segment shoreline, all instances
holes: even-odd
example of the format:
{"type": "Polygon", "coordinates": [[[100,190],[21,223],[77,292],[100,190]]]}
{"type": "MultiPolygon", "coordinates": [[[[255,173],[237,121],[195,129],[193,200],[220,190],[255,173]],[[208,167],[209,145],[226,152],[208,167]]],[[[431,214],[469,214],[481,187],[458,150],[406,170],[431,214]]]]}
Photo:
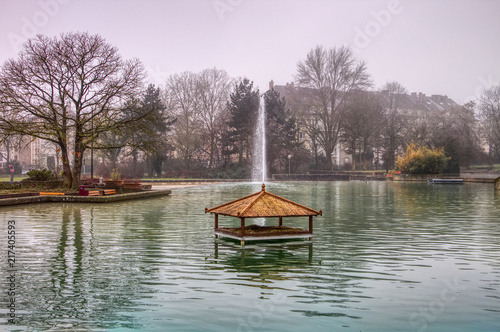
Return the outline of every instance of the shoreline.
{"type": "Polygon", "coordinates": [[[0,207],[27,204],[48,203],[52,202],[75,203],[108,203],[129,200],[151,198],[165,196],[169,196],[173,191],[165,189],[161,190],[153,190],[122,194],[115,194],[107,196],[80,196],[66,195],[30,196],[0,199],[0,207]]]}
{"type": "Polygon", "coordinates": [[[165,182],[161,182],[153,183],[151,190],[137,192],[99,196],[58,195],[39,195],[33,192],[29,195],[19,197],[5,198],[0,199],[0,208],[2,207],[28,204],[49,203],[53,202],[70,203],[109,203],[128,200],[144,199],[153,198],[171,195],[173,190],[181,188],[209,185],[222,183],[224,182],[204,181],[189,181],[169,182],[165,182]]]}
{"type": "MultiPolygon", "coordinates": [[[[180,180],[154,181],[143,181],[152,185],[151,190],[121,194],[116,194],[105,196],[87,196],[65,195],[38,195],[32,192],[30,196],[26,196],[0,199],[0,207],[28,204],[33,204],[49,202],[80,203],[108,203],[127,200],[144,199],[171,195],[173,190],[183,188],[211,185],[217,184],[245,182],[245,180],[229,180],[225,181],[201,180],[191,180],[180,180]]],[[[489,183],[493,184],[496,180],[492,177],[462,177],[465,183],[489,183]]],[[[404,179],[397,180],[395,179],[390,179],[394,182],[425,182],[421,179],[416,180],[404,179]]],[[[288,182],[285,180],[281,180],[271,179],[277,182],[288,182]]],[[[297,182],[308,182],[303,180],[294,180],[297,182]]]]}

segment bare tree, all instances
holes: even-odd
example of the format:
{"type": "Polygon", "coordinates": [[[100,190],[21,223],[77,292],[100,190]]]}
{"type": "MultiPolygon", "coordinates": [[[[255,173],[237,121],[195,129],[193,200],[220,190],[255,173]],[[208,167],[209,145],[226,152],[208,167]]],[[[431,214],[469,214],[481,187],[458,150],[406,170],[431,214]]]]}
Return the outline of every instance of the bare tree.
{"type": "Polygon", "coordinates": [[[134,98],[142,89],[145,76],[143,66],[138,59],[123,61],[117,49],[106,42],[101,36],[84,33],[68,33],[52,38],[39,35],[26,43],[17,60],[10,59],[4,64],[0,73],[0,107],[2,114],[0,127],[8,131],[52,141],[60,147],[66,186],[76,187],[80,177],[84,150],[102,133],[121,127],[132,121],[136,121],[139,117],[122,117],[122,110],[127,101],[134,98]],[[70,154],[74,154],[71,170],[70,154]]]}
{"type": "Polygon", "coordinates": [[[340,139],[346,147],[348,152],[353,156],[352,161],[352,169],[356,170],[356,153],[359,154],[360,161],[364,170],[368,169],[368,161],[373,155],[373,149],[376,145],[379,138],[383,123],[382,108],[378,98],[374,93],[366,91],[357,91],[349,101],[346,107],[343,118],[343,129],[340,135],[340,139]]]}
{"type": "Polygon", "coordinates": [[[496,85],[484,91],[480,99],[479,104],[480,115],[485,138],[489,148],[488,152],[489,156],[499,158],[500,156],[500,85],[496,85]]]}
{"type": "Polygon", "coordinates": [[[342,123],[342,111],[345,107],[347,101],[353,91],[362,90],[368,88],[371,84],[369,75],[367,71],[365,62],[357,60],[354,55],[352,49],[344,46],[327,50],[321,46],[317,46],[307,54],[306,59],[298,63],[297,74],[296,78],[301,86],[313,89],[313,98],[317,100],[310,105],[317,105],[320,107],[312,107],[311,110],[312,115],[318,118],[320,123],[321,129],[319,135],[319,142],[325,152],[327,169],[332,169],[332,154],[337,143],[342,123]]]}
{"type": "Polygon", "coordinates": [[[4,131],[0,131],[0,146],[4,146],[4,152],[0,150],[0,156],[8,162],[12,161],[12,154],[13,150],[17,148],[17,149],[22,148],[22,146],[23,136],[15,135],[12,134],[4,131]]]}
{"type": "Polygon", "coordinates": [[[316,101],[311,94],[313,94],[313,90],[308,88],[301,88],[297,89],[294,84],[287,84],[284,91],[285,91],[286,101],[297,117],[297,124],[299,128],[299,132],[302,133],[305,142],[307,138],[307,147],[310,151],[314,160],[314,165],[315,169],[319,169],[320,150],[319,141],[319,136],[321,131],[319,121],[318,119],[311,110],[318,109],[319,106],[314,104],[316,101]]]}
{"type": "Polygon", "coordinates": [[[173,144],[176,150],[184,161],[185,166],[187,170],[191,170],[192,160],[201,144],[201,138],[202,124],[200,119],[196,96],[197,88],[197,75],[188,71],[183,73],[170,76],[167,82],[165,93],[165,104],[170,105],[172,114],[177,120],[173,128],[174,133],[173,144]]]}
{"type": "Polygon", "coordinates": [[[208,156],[208,169],[214,168],[214,163],[221,137],[222,132],[229,115],[227,105],[233,84],[233,79],[223,70],[214,69],[206,69],[197,75],[197,91],[196,96],[197,102],[197,106],[203,125],[202,136],[204,140],[203,148],[208,156]]]}
{"type": "Polygon", "coordinates": [[[404,141],[406,125],[406,119],[402,111],[402,102],[407,92],[406,88],[398,82],[386,82],[382,88],[381,101],[384,113],[383,118],[383,129],[381,133],[384,163],[387,171],[395,168],[395,155],[397,150],[404,147],[404,141]]]}
{"type": "MultiPolygon", "coordinates": [[[[104,165],[105,163],[104,159],[109,161],[109,171],[116,169],[118,162],[118,160],[124,149],[122,148],[126,145],[128,137],[122,133],[124,132],[126,133],[129,131],[122,131],[115,130],[109,131],[102,134],[101,133],[98,143],[103,146],[108,147],[104,149],[99,149],[99,154],[103,157],[103,161],[104,165]]],[[[106,171],[105,174],[101,174],[101,176],[109,176],[106,171]]]]}
{"type": "Polygon", "coordinates": [[[446,155],[451,158],[448,167],[448,172],[455,173],[460,173],[460,167],[469,168],[472,162],[480,159],[482,152],[480,146],[480,141],[477,128],[478,122],[474,110],[475,106],[473,102],[469,102],[463,106],[457,106],[441,111],[435,113],[430,121],[432,130],[431,140],[433,147],[444,147],[446,155]]]}

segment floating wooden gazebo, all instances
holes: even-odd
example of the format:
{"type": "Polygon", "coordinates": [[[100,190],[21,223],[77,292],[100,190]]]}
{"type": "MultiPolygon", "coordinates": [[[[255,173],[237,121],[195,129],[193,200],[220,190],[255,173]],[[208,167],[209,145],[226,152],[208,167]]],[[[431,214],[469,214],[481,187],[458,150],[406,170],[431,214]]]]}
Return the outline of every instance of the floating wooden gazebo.
{"type": "Polygon", "coordinates": [[[205,213],[209,212],[215,215],[215,236],[225,237],[240,240],[242,245],[247,241],[311,238],[313,231],[313,216],[322,215],[322,211],[317,211],[286,199],[271,193],[265,190],[265,184],[263,184],[261,191],[245,197],[211,208],[206,208],[205,213]],[[309,229],[296,228],[283,226],[283,217],[309,217],[309,229]],[[275,217],[279,218],[279,226],[261,226],[255,225],[245,226],[245,219],[250,218],[266,218],[268,217],[275,217]],[[242,226],[233,228],[219,227],[219,215],[230,216],[240,218],[242,226]]]}

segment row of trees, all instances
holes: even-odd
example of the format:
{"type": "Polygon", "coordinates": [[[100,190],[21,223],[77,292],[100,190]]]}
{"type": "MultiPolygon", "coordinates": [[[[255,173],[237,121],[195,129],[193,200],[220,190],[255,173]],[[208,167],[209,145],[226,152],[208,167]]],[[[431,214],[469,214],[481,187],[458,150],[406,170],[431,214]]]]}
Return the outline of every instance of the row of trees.
{"type": "Polygon", "coordinates": [[[8,60],[2,67],[0,74],[0,127],[3,143],[8,145],[21,137],[39,138],[51,143],[62,165],[66,185],[74,187],[79,183],[84,158],[91,150],[106,161],[108,169],[126,168],[129,176],[140,177],[145,173],[159,176],[166,171],[177,170],[185,175],[195,173],[205,176],[249,176],[253,150],[254,130],[261,101],[266,109],[268,167],[273,173],[285,170],[293,155],[293,171],[316,169],[333,170],[334,152],[341,142],[344,149],[354,156],[352,167],[366,169],[383,164],[387,170],[394,168],[396,155],[402,152],[409,143],[443,149],[451,161],[450,170],[469,165],[487,154],[491,159],[500,157],[500,87],[495,87],[485,92],[480,101],[429,114],[416,114],[408,111],[401,102],[408,91],[395,81],[384,85],[379,94],[370,90],[373,86],[365,63],[357,59],[349,47],[326,49],[320,46],[313,49],[298,63],[296,77],[297,86],[288,86],[282,94],[272,89],[262,94],[249,79],[233,79],[223,70],[207,69],[197,73],[187,72],[171,75],[162,87],[145,86],[145,72],[140,60],[123,60],[116,49],[99,36],[85,33],[68,33],[52,38],[41,36],[27,42],[17,59],[8,60]],[[480,149],[483,145],[489,148],[486,154],[480,149]]]}
{"type": "MultiPolygon", "coordinates": [[[[78,186],[84,160],[90,150],[106,160],[113,170],[121,162],[126,161],[130,172],[142,177],[140,164],[146,162],[149,168],[149,175],[160,175],[168,155],[178,160],[177,167],[186,171],[205,169],[219,169],[232,167],[234,156],[238,156],[235,163],[244,176],[251,159],[252,134],[261,98],[260,93],[248,79],[234,80],[224,70],[208,69],[198,73],[187,72],[170,76],[163,88],[152,86],[144,87],[145,72],[140,60],[123,60],[115,47],[108,44],[101,36],[84,33],[68,33],[52,39],[41,35],[27,42],[18,58],[9,60],[3,65],[0,75],[0,101],[2,142],[10,152],[9,144],[15,139],[26,142],[26,137],[50,142],[61,163],[66,186],[78,186]]],[[[271,104],[277,104],[275,113],[270,113],[278,126],[284,126],[297,133],[293,122],[288,121],[283,99],[279,105],[279,95],[270,95],[265,99],[271,104]]],[[[290,137],[279,129],[273,133],[281,137],[290,137]]]]}
{"type": "Polygon", "coordinates": [[[261,96],[260,91],[253,86],[253,82],[245,78],[237,80],[230,78],[224,70],[208,69],[198,73],[185,73],[169,77],[164,92],[164,99],[170,106],[171,112],[177,121],[170,136],[182,168],[188,171],[202,171],[212,176],[231,176],[248,177],[253,158],[254,134],[257,123],[259,109],[263,100],[266,111],[266,120],[269,164],[272,172],[284,164],[288,154],[300,154],[302,146],[298,141],[298,128],[295,118],[286,106],[286,102],[277,91],[269,90],[261,96]]]}
{"type": "Polygon", "coordinates": [[[461,106],[455,106],[441,111],[425,112],[404,109],[400,102],[406,91],[398,82],[391,82],[384,85],[382,93],[375,93],[364,91],[357,91],[353,93],[353,97],[346,105],[345,114],[342,118],[342,129],[339,135],[339,139],[345,147],[347,152],[353,156],[352,169],[368,169],[382,164],[387,171],[395,168],[395,158],[403,153],[408,145],[413,143],[432,148],[443,148],[447,156],[451,158],[446,172],[459,173],[459,166],[468,167],[474,162],[484,162],[489,160],[483,150],[482,145],[481,126],[475,114],[475,104],[471,103],[461,106]]]}
{"type": "Polygon", "coordinates": [[[364,62],[357,60],[349,48],[343,47],[327,50],[319,46],[309,52],[305,60],[298,63],[297,80],[301,88],[290,87],[289,100],[300,113],[300,125],[307,135],[315,158],[315,167],[320,168],[332,169],[332,154],[339,141],[347,152],[353,156],[351,169],[366,169],[383,164],[387,170],[395,168],[395,156],[404,152],[407,145],[413,143],[434,148],[443,148],[450,161],[447,172],[459,172],[459,166],[469,167],[473,162],[491,162],[499,157],[497,149],[500,110],[499,103],[499,87],[494,87],[484,93],[478,103],[471,102],[437,111],[429,112],[410,108],[403,103],[408,97],[406,88],[397,82],[387,82],[377,93],[369,90],[372,85],[364,62]],[[324,165],[320,165],[319,158],[323,153],[326,158],[324,165]],[[489,147],[487,154],[483,153],[485,145],[489,147]]]}
{"type": "Polygon", "coordinates": [[[367,160],[372,161],[373,155],[382,157],[386,170],[393,169],[395,165],[395,157],[402,154],[406,147],[412,143],[433,148],[444,148],[445,153],[450,159],[446,172],[457,173],[460,167],[470,167],[472,163],[493,162],[493,155],[488,156],[484,151],[483,145],[486,137],[482,133],[483,125],[489,122],[481,122],[476,114],[477,108],[473,102],[462,105],[457,105],[440,111],[426,112],[420,114],[410,110],[403,109],[397,100],[403,95],[392,91],[404,91],[399,83],[387,83],[383,88],[385,92],[377,98],[370,94],[364,93],[364,96],[356,97],[354,104],[348,112],[359,119],[346,118],[346,126],[347,130],[342,133],[341,138],[352,153],[358,155],[362,163],[362,168],[367,169],[367,160]]]}
{"type": "Polygon", "coordinates": [[[496,85],[484,91],[479,101],[478,107],[481,132],[481,136],[486,144],[487,148],[487,153],[489,157],[497,161],[500,160],[500,85],[496,85]]]}

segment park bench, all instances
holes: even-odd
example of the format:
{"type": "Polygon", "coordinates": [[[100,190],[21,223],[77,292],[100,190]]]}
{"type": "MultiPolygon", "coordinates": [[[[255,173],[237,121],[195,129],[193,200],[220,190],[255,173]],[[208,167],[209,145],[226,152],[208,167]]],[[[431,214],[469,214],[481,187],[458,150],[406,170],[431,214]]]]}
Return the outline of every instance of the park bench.
{"type": "Polygon", "coordinates": [[[92,191],[88,191],[88,196],[99,196],[100,194],[99,190],[90,190],[92,191]]]}
{"type": "Polygon", "coordinates": [[[65,195],[64,193],[54,192],[40,192],[39,194],[40,196],[45,195],[65,195]]]}
{"type": "Polygon", "coordinates": [[[104,195],[111,195],[116,194],[116,189],[105,189],[104,191],[104,195]]]}

